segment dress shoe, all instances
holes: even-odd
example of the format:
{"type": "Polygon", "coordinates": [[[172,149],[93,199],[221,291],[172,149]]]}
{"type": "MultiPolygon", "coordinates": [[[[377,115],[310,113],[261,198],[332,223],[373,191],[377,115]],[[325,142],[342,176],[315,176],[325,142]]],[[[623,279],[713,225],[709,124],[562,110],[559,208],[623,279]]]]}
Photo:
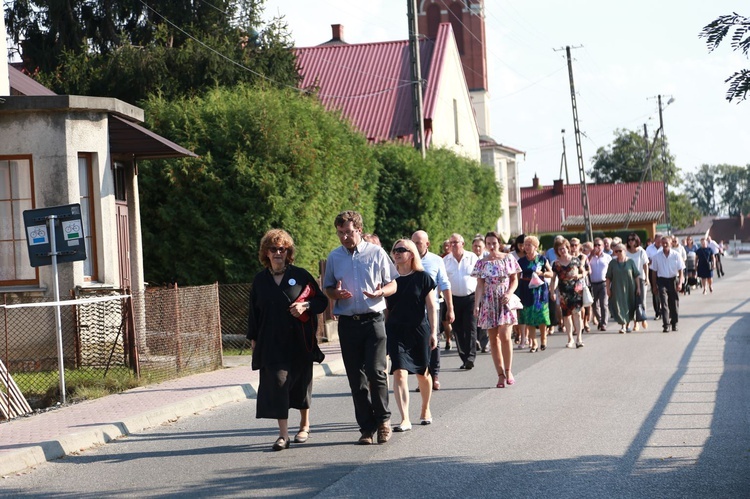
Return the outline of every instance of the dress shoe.
{"type": "Polygon", "coordinates": [[[381,423],[377,430],[377,443],[382,444],[388,442],[391,436],[391,431],[390,420],[388,420],[382,423],[381,423]]]}
{"type": "Polygon", "coordinates": [[[432,419],[431,417],[429,418],[421,418],[420,420],[420,424],[424,426],[432,424],[432,419]]]}
{"type": "Polygon", "coordinates": [[[290,448],[290,440],[288,437],[284,438],[284,437],[279,437],[275,442],[271,448],[275,451],[279,451],[290,448]]]}
{"type": "Polygon", "coordinates": [[[358,444],[363,445],[369,445],[373,444],[372,432],[368,432],[362,431],[361,436],[358,441],[358,444]]]}
{"type": "Polygon", "coordinates": [[[671,327],[672,331],[676,332],[677,330],[678,332],[677,324],[673,324],[671,327]]]}
{"type": "Polygon", "coordinates": [[[466,364],[464,363],[460,366],[459,367],[460,370],[465,370],[466,368],[466,364]]]}
{"type": "Polygon", "coordinates": [[[471,361],[467,361],[464,365],[464,369],[467,370],[469,370],[473,369],[474,365],[475,364],[471,361]]]}
{"type": "Polygon", "coordinates": [[[669,327],[668,326],[664,326],[663,328],[663,332],[666,333],[670,332],[669,331],[669,327]]]}
{"type": "Polygon", "coordinates": [[[486,346],[481,348],[481,353],[485,353],[487,352],[487,348],[486,346]]]}
{"type": "Polygon", "coordinates": [[[303,443],[307,441],[309,437],[309,430],[301,429],[300,429],[294,438],[295,443],[303,443]]]}
{"type": "Polygon", "coordinates": [[[404,432],[412,430],[412,425],[410,422],[406,423],[402,423],[398,425],[393,428],[393,432],[404,432]]]}
{"type": "Polygon", "coordinates": [[[451,345],[450,343],[446,343],[444,351],[445,350],[446,352],[451,350],[451,345]]]}
{"type": "Polygon", "coordinates": [[[440,389],[440,382],[437,377],[438,376],[433,376],[433,391],[441,390],[440,389]]]}

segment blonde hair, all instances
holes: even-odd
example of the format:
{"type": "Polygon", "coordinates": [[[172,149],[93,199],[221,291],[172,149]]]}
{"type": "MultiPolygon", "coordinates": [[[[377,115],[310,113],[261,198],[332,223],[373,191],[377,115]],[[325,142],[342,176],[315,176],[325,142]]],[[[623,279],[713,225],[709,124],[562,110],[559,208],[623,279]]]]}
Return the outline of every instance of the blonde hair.
{"type": "Polygon", "coordinates": [[[524,244],[528,242],[532,244],[537,248],[538,248],[540,244],[539,240],[536,236],[530,235],[524,239],[524,244]]]}
{"type": "Polygon", "coordinates": [[[395,241],[392,248],[391,253],[392,259],[394,254],[393,250],[395,249],[397,244],[402,243],[403,247],[409,250],[413,257],[412,259],[411,270],[416,271],[424,271],[421,259],[416,246],[414,242],[409,239],[403,238],[395,241]]]}

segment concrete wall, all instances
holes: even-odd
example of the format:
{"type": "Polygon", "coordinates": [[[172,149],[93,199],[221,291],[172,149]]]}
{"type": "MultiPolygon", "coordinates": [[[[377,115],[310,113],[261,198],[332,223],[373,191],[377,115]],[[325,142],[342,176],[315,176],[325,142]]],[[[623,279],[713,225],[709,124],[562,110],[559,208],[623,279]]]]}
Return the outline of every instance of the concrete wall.
{"type": "MultiPolygon", "coordinates": [[[[91,153],[94,190],[93,203],[96,221],[97,260],[99,283],[112,286],[119,281],[113,184],[109,158],[107,112],[79,112],[69,111],[42,111],[18,113],[0,113],[0,155],[30,155],[33,167],[34,197],[36,208],[76,203],[80,202],[78,170],[78,153],[91,153]]],[[[62,296],[77,285],[85,285],[83,273],[83,262],[63,263],[59,267],[59,283],[62,296]]],[[[51,296],[53,278],[51,266],[39,267],[40,287],[47,289],[47,296],[51,296]]]]}

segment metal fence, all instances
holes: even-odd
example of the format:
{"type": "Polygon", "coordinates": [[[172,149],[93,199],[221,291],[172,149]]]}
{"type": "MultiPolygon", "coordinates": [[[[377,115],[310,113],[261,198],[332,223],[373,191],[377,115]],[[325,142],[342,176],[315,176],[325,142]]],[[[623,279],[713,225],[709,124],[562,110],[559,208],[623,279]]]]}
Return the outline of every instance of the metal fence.
{"type": "Polygon", "coordinates": [[[222,342],[224,350],[231,354],[250,354],[250,344],[246,337],[248,325],[249,303],[249,298],[251,287],[251,283],[243,283],[239,284],[219,284],[219,294],[222,342]]]}
{"type": "MultiPolygon", "coordinates": [[[[62,329],[62,353],[67,393],[73,393],[77,387],[90,385],[92,381],[101,380],[114,383],[118,380],[139,377],[147,381],[157,381],[217,369],[222,366],[221,336],[218,285],[150,290],[125,295],[121,290],[95,291],[78,291],[60,306],[62,329]],[[95,296],[98,301],[86,300],[95,296]]],[[[32,407],[46,407],[60,400],[57,344],[56,307],[39,298],[32,298],[18,294],[0,294],[0,359],[32,407]]]]}

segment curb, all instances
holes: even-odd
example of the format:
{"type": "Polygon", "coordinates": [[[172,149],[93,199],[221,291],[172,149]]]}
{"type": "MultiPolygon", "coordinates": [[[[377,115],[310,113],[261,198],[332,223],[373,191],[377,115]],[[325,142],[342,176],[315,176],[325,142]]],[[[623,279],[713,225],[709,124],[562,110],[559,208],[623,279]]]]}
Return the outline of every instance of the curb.
{"type": "MultiPolygon", "coordinates": [[[[16,450],[0,454],[0,477],[20,472],[28,468],[69,455],[75,455],[81,452],[142,430],[149,429],[202,411],[220,406],[227,403],[250,399],[257,397],[257,381],[223,388],[124,419],[119,422],[97,426],[85,431],[62,436],[57,439],[43,442],[16,450]]],[[[344,370],[343,359],[338,359],[313,366],[313,379],[338,374],[344,370]]]]}

